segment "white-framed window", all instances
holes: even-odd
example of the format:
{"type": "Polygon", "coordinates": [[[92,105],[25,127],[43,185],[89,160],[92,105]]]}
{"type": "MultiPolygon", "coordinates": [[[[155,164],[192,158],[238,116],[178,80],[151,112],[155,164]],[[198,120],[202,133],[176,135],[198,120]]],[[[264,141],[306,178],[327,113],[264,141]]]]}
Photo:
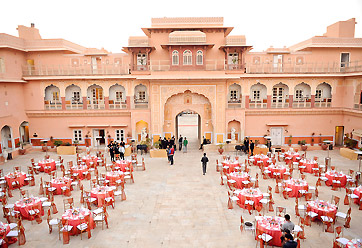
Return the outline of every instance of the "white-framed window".
{"type": "Polygon", "coordinates": [[[322,89],[317,89],[316,91],[315,98],[318,99],[322,98],[322,89]]]}
{"type": "Polygon", "coordinates": [[[57,91],[53,91],[52,94],[53,101],[59,101],[59,92],[57,91]]]}
{"type": "Polygon", "coordinates": [[[183,53],[183,65],[192,65],[192,52],[189,50],[185,50],[183,53]]]}
{"type": "Polygon", "coordinates": [[[197,50],[196,60],[196,64],[199,65],[203,65],[203,51],[199,50],[198,52],[197,50]]]}
{"type": "Polygon", "coordinates": [[[230,93],[230,99],[237,99],[237,90],[231,90],[230,93]]]}
{"type": "Polygon", "coordinates": [[[124,130],[122,129],[116,129],[115,132],[115,140],[118,142],[122,141],[122,140],[124,141],[125,140],[124,137],[124,130]]]}
{"type": "Polygon", "coordinates": [[[137,65],[146,65],[147,57],[145,53],[138,53],[137,56],[137,65]]]}
{"type": "Polygon", "coordinates": [[[116,96],[116,101],[122,101],[123,94],[124,93],[119,91],[114,93],[117,93],[115,94],[116,96]]]}
{"type": "Polygon", "coordinates": [[[73,141],[76,141],[81,142],[83,140],[82,137],[82,130],[73,130],[73,141]]]}
{"type": "Polygon", "coordinates": [[[341,53],[341,67],[347,67],[349,66],[350,58],[350,53],[341,53]]]}
{"type": "Polygon", "coordinates": [[[145,100],[146,98],[146,92],[145,91],[142,91],[138,92],[138,99],[141,100],[145,100]]]}
{"type": "Polygon", "coordinates": [[[299,89],[298,88],[295,92],[295,97],[296,99],[300,99],[300,101],[303,97],[303,90],[299,89]]]}
{"type": "Polygon", "coordinates": [[[254,90],[253,93],[253,100],[260,100],[260,90],[254,90]]]}
{"type": "Polygon", "coordinates": [[[80,92],[78,91],[74,91],[73,93],[72,102],[75,102],[76,103],[80,102],[80,92]]]}
{"type": "Polygon", "coordinates": [[[239,57],[238,53],[229,53],[228,56],[228,64],[238,64],[239,58],[239,57]]]}
{"type": "Polygon", "coordinates": [[[172,65],[179,65],[179,52],[176,50],[175,49],[172,53],[172,65]]]}
{"type": "Polygon", "coordinates": [[[5,62],[4,58],[0,58],[0,73],[5,73],[5,62]]]}

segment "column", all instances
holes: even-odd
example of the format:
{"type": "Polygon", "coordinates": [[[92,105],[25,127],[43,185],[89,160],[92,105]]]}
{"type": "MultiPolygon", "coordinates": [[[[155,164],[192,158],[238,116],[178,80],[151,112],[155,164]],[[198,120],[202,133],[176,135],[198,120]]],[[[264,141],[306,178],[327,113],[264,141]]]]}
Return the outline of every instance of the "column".
{"type": "Polygon", "coordinates": [[[82,97],[83,101],[83,110],[87,110],[87,97],[82,97]]]}
{"type": "Polygon", "coordinates": [[[271,108],[272,98],[272,96],[271,95],[267,95],[267,108],[271,108]]]}
{"type": "Polygon", "coordinates": [[[62,110],[66,110],[66,106],[65,97],[61,97],[62,110]]]}
{"type": "Polygon", "coordinates": [[[292,108],[293,104],[293,95],[289,95],[289,108],[292,108]]]}
{"type": "Polygon", "coordinates": [[[245,108],[248,109],[249,109],[249,96],[247,96],[249,95],[245,96],[245,108]]]}
{"type": "Polygon", "coordinates": [[[104,97],[105,105],[105,109],[109,109],[109,97],[104,97]]]}
{"type": "Polygon", "coordinates": [[[315,104],[315,95],[311,95],[311,108],[314,108],[315,104]]]}

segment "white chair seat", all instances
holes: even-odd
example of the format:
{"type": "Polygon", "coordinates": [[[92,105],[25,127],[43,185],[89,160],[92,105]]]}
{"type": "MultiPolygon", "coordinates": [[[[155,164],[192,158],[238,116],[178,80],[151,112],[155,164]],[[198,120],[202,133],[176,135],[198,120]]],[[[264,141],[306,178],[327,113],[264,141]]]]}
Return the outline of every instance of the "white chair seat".
{"type": "Polygon", "coordinates": [[[90,201],[91,203],[97,201],[97,198],[92,198],[91,196],[90,201]]]}
{"type": "Polygon", "coordinates": [[[348,239],[341,237],[343,238],[339,238],[335,240],[340,243],[344,246],[346,246],[349,241],[348,239]]]}
{"type": "Polygon", "coordinates": [[[243,191],[241,189],[237,189],[233,192],[234,195],[238,195],[243,191]]]}
{"type": "Polygon", "coordinates": [[[93,220],[96,221],[103,221],[104,219],[105,218],[101,215],[98,215],[94,217],[93,220]]]}
{"type": "Polygon", "coordinates": [[[9,223],[10,230],[11,230],[17,227],[18,225],[15,223],[9,223]]]}
{"type": "Polygon", "coordinates": [[[83,224],[77,225],[77,229],[79,229],[81,231],[86,230],[88,227],[89,226],[85,223],[81,223],[83,224]]]}
{"type": "Polygon", "coordinates": [[[223,166],[224,169],[229,169],[229,166],[223,166]]]}
{"type": "Polygon", "coordinates": [[[298,210],[305,210],[308,208],[304,205],[298,205],[298,210]]]}
{"type": "Polygon", "coordinates": [[[272,172],[268,170],[263,170],[265,171],[263,172],[268,174],[272,172]]]}
{"type": "Polygon", "coordinates": [[[229,183],[236,183],[236,181],[232,179],[228,180],[229,183]]]}
{"type": "Polygon", "coordinates": [[[47,201],[49,199],[46,197],[41,197],[40,200],[42,202],[47,201]]]}
{"type": "Polygon", "coordinates": [[[115,191],[114,194],[116,196],[118,196],[122,194],[122,191],[115,191]]]}
{"type": "Polygon", "coordinates": [[[305,166],[299,166],[299,168],[304,169],[307,167],[305,166]]]}
{"type": "Polygon", "coordinates": [[[318,214],[314,212],[311,211],[306,214],[312,218],[314,218],[318,216],[318,214]]]}
{"type": "Polygon", "coordinates": [[[14,208],[14,204],[7,204],[5,207],[5,208],[10,209],[14,208]]]}
{"type": "Polygon", "coordinates": [[[64,227],[59,231],[64,232],[65,231],[70,232],[72,230],[73,226],[69,225],[64,225],[66,226],[62,226],[64,227]]]}
{"type": "Polygon", "coordinates": [[[245,203],[245,205],[254,205],[254,201],[250,200],[246,200],[245,203]]]}
{"type": "Polygon", "coordinates": [[[258,238],[263,240],[263,241],[267,243],[271,240],[272,240],[273,237],[271,235],[264,233],[263,234],[258,236],[258,238]]]}
{"type": "Polygon", "coordinates": [[[233,201],[238,201],[240,199],[236,196],[232,196],[231,199],[233,201]]]}
{"type": "Polygon", "coordinates": [[[97,215],[103,212],[103,209],[101,208],[98,208],[92,212],[97,215]]]}
{"type": "Polygon", "coordinates": [[[299,225],[295,225],[293,231],[294,232],[299,232],[303,231],[303,230],[299,225]]]}
{"type": "Polygon", "coordinates": [[[302,194],[304,194],[308,191],[304,190],[299,190],[298,192],[302,194]]]}
{"type": "Polygon", "coordinates": [[[315,190],[317,188],[313,186],[309,186],[308,189],[311,190],[315,190]]]}
{"type": "Polygon", "coordinates": [[[270,197],[270,194],[268,193],[263,193],[263,197],[265,198],[270,197]]]}
{"type": "Polygon", "coordinates": [[[130,175],[130,172],[124,172],[124,175],[130,175]]]}
{"type": "Polygon", "coordinates": [[[360,197],[352,193],[350,196],[352,199],[358,199],[360,197]]]}
{"type": "Polygon", "coordinates": [[[19,231],[17,230],[12,230],[5,236],[8,237],[17,237],[19,235],[19,231]]]}
{"type": "Polygon", "coordinates": [[[323,176],[319,178],[323,181],[328,181],[328,178],[327,177],[323,177],[323,176]]]}
{"type": "Polygon", "coordinates": [[[290,188],[285,188],[285,191],[290,192],[293,190],[290,188]]]}
{"type": "Polygon", "coordinates": [[[336,215],[336,217],[339,217],[345,219],[347,218],[347,214],[342,212],[337,212],[336,215]]]}
{"type": "Polygon", "coordinates": [[[60,220],[58,219],[52,219],[49,221],[49,225],[58,225],[60,222],[60,220]]]}
{"type": "Polygon", "coordinates": [[[44,207],[50,207],[51,206],[51,202],[43,202],[42,205],[44,207]]]}
{"type": "Polygon", "coordinates": [[[341,184],[341,181],[337,180],[332,180],[332,183],[339,184],[341,184]]]}
{"type": "Polygon", "coordinates": [[[331,217],[325,216],[321,216],[321,219],[325,222],[333,222],[333,219],[331,217]]]}
{"type": "Polygon", "coordinates": [[[71,185],[76,186],[78,185],[78,182],[76,181],[72,182],[71,181],[71,185]]]}
{"type": "Polygon", "coordinates": [[[246,180],[241,182],[245,185],[248,185],[250,182],[246,180]]]}
{"type": "Polygon", "coordinates": [[[223,175],[222,179],[223,177],[223,180],[227,180],[227,176],[223,175]]]}
{"type": "Polygon", "coordinates": [[[109,197],[105,198],[106,203],[107,202],[109,202],[113,201],[113,198],[112,197],[109,197]]]}
{"type": "Polygon", "coordinates": [[[267,199],[261,199],[259,202],[263,204],[266,204],[270,201],[267,199]]]}

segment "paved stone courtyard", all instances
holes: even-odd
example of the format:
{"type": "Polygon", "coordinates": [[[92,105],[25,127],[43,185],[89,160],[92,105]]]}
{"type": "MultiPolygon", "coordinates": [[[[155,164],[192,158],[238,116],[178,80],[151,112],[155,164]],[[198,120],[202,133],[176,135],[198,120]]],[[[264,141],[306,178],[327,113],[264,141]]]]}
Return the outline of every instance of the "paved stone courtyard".
{"type": "MultiPolygon", "coordinates": [[[[135,171],[135,184],[125,184],[127,200],[123,202],[117,198],[115,209],[108,208],[109,216],[109,229],[102,230],[99,226],[92,230],[92,238],[88,240],[85,234],[83,240],[78,236],[71,236],[69,247],[217,247],[255,247],[256,243],[251,232],[245,231],[241,233],[239,229],[241,214],[247,220],[252,221],[254,217],[244,210],[235,205],[230,211],[227,207],[227,187],[220,185],[220,174],[215,171],[215,160],[221,157],[216,152],[208,154],[210,162],[205,176],[202,175],[201,158],[202,152],[198,150],[196,144],[190,144],[188,153],[176,152],[174,165],[170,166],[165,158],[152,158],[145,154],[146,171],[135,171]]],[[[45,215],[41,224],[32,224],[28,221],[23,221],[27,241],[25,247],[60,247],[64,244],[58,238],[57,228],[53,229],[53,233],[49,234],[45,215]]],[[[321,223],[312,222],[312,227],[306,227],[306,240],[301,243],[301,247],[332,247],[333,234],[323,232],[321,223]]],[[[13,166],[22,166],[22,170],[26,172],[26,166],[30,165],[30,159],[40,160],[46,154],[37,150],[23,156],[19,156],[5,164],[1,165],[5,174],[13,170],[13,166]]],[[[344,230],[345,238],[362,237],[362,214],[357,205],[352,204],[352,215],[351,228],[344,230]]],[[[358,167],[358,161],[351,161],[340,156],[338,149],[330,152],[332,163],[337,169],[346,172],[351,168],[357,171],[358,167]]],[[[342,198],[338,211],[346,212],[349,207],[342,204],[346,190],[334,191],[324,185],[318,189],[320,193],[319,199],[330,200],[332,193],[342,198]]],[[[285,206],[291,215],[293,222],[298,223],[294,211],[294,198],[286,200],[274,192],[275,206],[285,206]]],[[[63,196],[56,195],[54,199],[59,211],[55,217],[61,217],[63,210],[63,196]]],[[[260,178],[260,188],[265,193],[268,185],[275,186],[275,181],[270,179],[264,180],[260,178]]],[[[307,157],[317,156],[322,160],[326,155],[326,151],[307,151],[307,157]]],[[[75,200],[75,205],[79,207],[80,191],[76,190],[71,193],[75,200]]],[[[38,195],[39,186],[31,187],[26,186],[30,194],[38,195]]],[[[315,185],[316,177],[306,173],[307,180],[311,185],[315,185]]],[[[14,197],[9,199],[10,204],[14,202],[19,198],[19,190],[13,190],[14,197]]],[[[36,185],[40,183],[40,176],[47,180],[49,176],[41,172],[36,178],[36,185]]],[[[75,156],[63,156],[65,163],[70,160],[75,161],[75,156]]],[[[254,165],[251,169],[251,176],[260,171],[254,165]]],[[[57,159],[56,152],[49,152],[51,158],[57,159]]],[[[84,180],[84,187],[89,188],[89,182],[84,180]]],[[[335,225],[344,225],[339,219],[335,225]]],[[[6,221],[1,216],[0,221],[6,221]]],[[[100,173],[105,169],[101,168],[100,173]]]]}

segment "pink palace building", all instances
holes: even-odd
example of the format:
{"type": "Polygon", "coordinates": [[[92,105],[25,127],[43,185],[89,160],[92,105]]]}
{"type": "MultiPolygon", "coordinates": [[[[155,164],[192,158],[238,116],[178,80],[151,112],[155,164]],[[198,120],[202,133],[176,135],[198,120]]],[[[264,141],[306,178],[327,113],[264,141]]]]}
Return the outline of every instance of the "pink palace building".
{"type": "Polygon", "coordinates": [[[18,26],[18,37],[0,33],[0,119],[1,139],[0,154],[6,149],[16,155],[21,141],[39,148],[41,139],[54,140],[91,146],[108,144],[110,140],[132,139],[141,140],[141,130],[146,130],[149,138],[156,141],[161,136],[178,136],[178,115],[186,111],[199,114],[198,139],[204,136],[214,144],[223,142],[230,137],[231,129],[235,129],[236,140],[241,140],[245,137],[262,140],[265,135],[270,136],[274,145],[296,144],[300,140],[318,143],[322,140],[332,140],[335,145],[341,145],[345,134],[352,135],[361,148],[362,122],[362,38],[355,38],[355,18],[338,22],[327,27],[326,33],[321,36],[314,36],[290,47],[276,48],[271,47],[262,52],[253,52],[244,35],[230,35],[233,28],[224,26],[222,17],[207,17],[203,18],[153,18],[150,27],[142,28],[145,36],[129,37],[128,45],[123,47],[124,53],[110,53],[103,49],[87,48],[63,39],[42,39],[38,29],[33,24],[29,27],[18,26]]]}

